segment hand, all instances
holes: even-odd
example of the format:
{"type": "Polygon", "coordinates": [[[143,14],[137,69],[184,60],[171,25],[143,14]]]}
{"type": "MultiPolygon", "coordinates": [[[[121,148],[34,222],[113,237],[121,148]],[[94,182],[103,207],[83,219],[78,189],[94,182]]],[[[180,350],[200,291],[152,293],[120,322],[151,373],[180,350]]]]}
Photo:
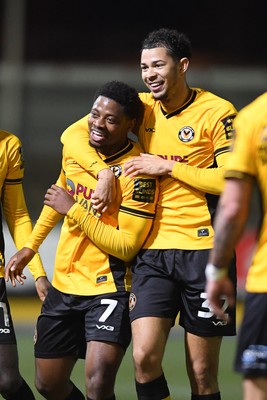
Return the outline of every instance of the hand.
{"type": "Polygon", "coordinates": [[[101,170],[98,174],[98,182],[96,186],[95,190],[91,198],[91,202],[93,207],[98,213],[102,213],[106,212],[112,213],[113,206],[116,195],[116,180],[115,176],[112,171],[108,168],[101,170]]]}
{"type": "Polygon", "coordinates": [[[51,207],[52,208],[59,213],[63,215],[66,215],[68,211],[72,206],[75,202],[74,198],[63,188],[56,185],[52,185],[47,191],[45,195],[45,197],[44,204],[51,207]]]}
{"type": "Polygon", "coordinates": [[[37,279],[35,282],[36,290],[41,301],[44,301],[47,295],[48,291],[49,287],[50,289],[51,284],[47,278],[47,277],[42,276],[38,278],[37,279]]]}
{"type": "Polygon", "coordinates": [[[229,317],[227,313],[225,313],[225,297],[227,302],[227,306],[234,307],[235,303],[235,292],[233,284],[227,276],[218,280],[208,280],[207,282],[205,291],[206,291],[210,305],[215,314],[220,318],[227,321],[229,317]]]}
{"type": "Polygon", "coordinates": [[[166,160],[159,156],[150,154],[141,153],[139,157],[134,157],[125,163],[124,170],[124,174],[130,177],[134,177],[138,175],[144,175],[155,176],[171,174],[173,167],[175,162],[171,160],[166,160]]]}
{"type": "Polygon", "coordinates": [[[24,268],[31,260],[34,257],[35,253],[34,251],[28,248],[24,247],[19,251],[10,259],[5,268],[5,279],[7,283],[10,279],[13,287],[16,287],[16,281],[22,285],[24,284],[24,279],[25,281],[26,277],[23,273],[24,268]]]}

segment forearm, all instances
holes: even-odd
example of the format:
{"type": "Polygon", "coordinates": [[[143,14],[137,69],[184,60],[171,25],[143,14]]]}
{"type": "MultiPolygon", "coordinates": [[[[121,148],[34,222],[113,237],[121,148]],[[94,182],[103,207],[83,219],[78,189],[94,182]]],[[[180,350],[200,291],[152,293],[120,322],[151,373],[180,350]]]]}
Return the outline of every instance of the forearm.
{"type": "Polygon", "coordinates": [[[252,186],[251,182],[246,182],[239,180],[231,180],[226,183],[225,190],[221,196],[216,214],[215,222],[214,226],[215,234],[214,246],[210,254],[209,262],[220,268],[227,268],[232,257],[235,248],[244,230],[249,212],[249,208],[252,186]]]}
{"type": "Polygon", "coordinates": [[[224,179],[224,168],[197,168],[189,165],[183,164],[176,162],[172,170],[171,176],[176,179],[187,184],[192,187],[203,192],[218,195],[222,193],[225,184],[224,179]]]}
{"type": "Polygon", "coordinates": [[[44,206],[42,211],[35,225],[33,230],[26,243],[25,242],[25,246],[31,249],[35,252],[37,252],[40,246],[45,239],[56,224],[61,220],[63,216],[55,211],[50,207],[44,206]]]}
{"type": "Polygon", "coordinates": [[[67,216],[75,221],[79,226],[82,231],[84,231],[91,241],[95,243],[100,249],[112,255],[125,261],[130,261],[137,253],[140,249],[149,231],[152,224],[152,220],[145,220],[141,218],[124,216],[126,222],[123,227],[117,228],[106,224],[90,213],[80,205],[77,203],[72,206],[67,215],[67,216]]]}

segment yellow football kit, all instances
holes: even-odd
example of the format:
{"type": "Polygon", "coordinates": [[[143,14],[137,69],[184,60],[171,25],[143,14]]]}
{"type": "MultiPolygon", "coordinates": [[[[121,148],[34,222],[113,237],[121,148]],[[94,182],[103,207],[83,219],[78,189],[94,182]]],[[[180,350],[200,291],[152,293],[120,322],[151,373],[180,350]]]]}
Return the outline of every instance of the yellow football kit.
{"type": "Polygon", "coordinates": [[[247,179],[248,175],[254,177],[260,189],[263,212],[263,217],[258,239],[257,248],[247,275],[246,290],[250,292],[266,292],[267,284],[267,270],[266,266],[267,246],[267,92],[258,98],[248,106],[241,110],[234,124],[236,134],[234,142],[233,151],[227,163],[227,170],[225,174],[226,178],[234,178],[247,179]]]}
{"type": "MultiPolygon", "coordinates": [[[[0,233],[0,278],[4,278],[4,267],[5,263],[4,254],[4,242],[2,222],[2,210],[11,235],[17,248],[21,249],[30,235],[32,230],[32,223],[30,218],[28,212],[23,191],[22,181],[24,173],[24,164],[21,141],[16,136],[8,132],[0,130],[0,163],[1,167],[0,176],[0,189],[2,208],[0,211],[1,224],[0,233]]],[[[46,276],[42,263],[37,253],[29,265],[31,272],[35,279],[41,276],[46,276]]]]}
{"type": "MultiPolygon", "coordinates": [[[[56,255],[54,273],[52,283],[55,288],[65,293],[80,295],[95,295],[120,291],[128,290],[130,285],[130,275],[127,267],[128,263],[137,253],[141,247],[151,227],[155,212],[155,207],[158,194],[158,184],[157,179],[143,176],[133,179],[124,176],[123,171],[124,163],[132,157],[140,154],[140,148],[138,144],[129,141],[127,146],[118,153],[103,160],[105,167],[111,168],[116,178],[116,201],[112,214],[105,213],[101,216],[94,214],[90,200],[96,186],[97,180],[80,166],[63,147],[62,172],[56,184],[67,189],[76,201],[64,219],[62,227],[56,255]]],[[[26,246],[36,251],[49,232],[62,216],[48,206],[44,207],[26,246]]]]}
{"type": "MultiPolygon", "coordinates": [[[[212,220],[216,208],[218,197],[224,186],[224,167],[230,151],[232,136],[232,123],[237,111],[230,102],[202,89],[193,88],[189,99],[183,106],[170,114],[166,114],[162,108],[160,102],[154,99],[151,93],[138,93],[145,106],[145,115],[138,134],[139,141],[145,152],[159,155],[164,158],[177,161],[172,172],[172,176],[161,176],[160,181],[160,188],[155,219],[151,230],[143,248],[156,249],[172,249],[195,250],[208,249],[212,247],[214,232],[212,226],[212,220]]],[[[104,164],[93,149],[88,144],[88,115],[67,128],[63,134],[61,140],[73,157],[81,165],[96,176],[99,171],[104,168],[104,164]]]]}

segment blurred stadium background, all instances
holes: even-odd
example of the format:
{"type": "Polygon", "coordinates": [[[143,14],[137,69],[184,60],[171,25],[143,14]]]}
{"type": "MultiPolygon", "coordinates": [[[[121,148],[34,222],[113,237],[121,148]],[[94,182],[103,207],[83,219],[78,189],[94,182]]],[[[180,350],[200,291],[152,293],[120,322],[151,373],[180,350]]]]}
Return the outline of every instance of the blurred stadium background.
{"type": "MultiPolygon", "coordinates": [[[[0,0],[0,129],[11,131],[20,137],[23,143],[26,164],[24,186],[29,210],[33,220],[37,218],[41,209],[45,191],[56,179],[60,170],[61,154],[60,135],[67,126],[88,112],[95,90],[105,81],[114,79],[123,80],[133,85],[140,91],[145,90],[139,71],[139,50],[142,39],[151,30],[161,27],[170,27],[186,32],[192,41],[193,57],[188,77],[189,85],[203,87],[232,101],[238,110],[267,89],[267,27],[266,23],[267,3],[259,0],[249,1],[226,1],[219,3],[210,0],[183,2],[165,0],[163,4],[140,1],[93,2],[86,0],[0,0]]],[[[8,286],[15,322],[18,327],[18,337],[23,371],[29,371],[31,382],[33,377],[32,334],[34,321],[39,312],[40,304],[36,297],[33,279],[29,275],[24,286],[14,289],[8,286]]],[[[238,271],[239,279],[238,292],[242,310],[242,301],[245,275],[253,250],[256,228],[260,220],[258,201],[256,192],[251,205],[253,212],[247,230],[238,247],[238,271]]],[[[169,372],[174,398],[189,399],[184,363],[179,363],[182,353],[172,345],[179,335],[174,328],[166,356],[166,368],[169,372]]],[[[222,375],[225,393],[224,400],[241,399],[240,379],[232,373],[231,361],[233,357],[234,339],[227,340],[222,355],[222,375]]],[[[50,234],[40,251],[50,279],[52,275],[54,258],[60,226],[50,234]]],[[[134,394],[130,351],[119,379],[120,398],[129,397],[130,392],[134,394]]],[[[15,249],[4,224],[6,236],[6,258],[14,254],[15,249]]],[[[77,374],[83,383],[83,373],[79,369],[77,374]]],[[[182,348],[182,338],[177,344],[182,348]]]]}

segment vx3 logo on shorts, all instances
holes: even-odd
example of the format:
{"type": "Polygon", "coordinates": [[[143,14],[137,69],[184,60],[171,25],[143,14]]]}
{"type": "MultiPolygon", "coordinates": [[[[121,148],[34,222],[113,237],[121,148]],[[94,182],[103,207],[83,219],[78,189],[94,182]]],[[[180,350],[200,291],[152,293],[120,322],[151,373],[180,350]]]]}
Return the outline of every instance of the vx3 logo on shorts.
{"type": "Polygon", "coordinates": [[[0,334],[9,334],[10,333],[10,329],[8,328],[1,328],[0,330],[0,334]]]}
{"type": "Polygon", "coordinates": [[[223,326],[227,325],[227,321],[216,321],[218,322],[212,321],[212,323],[216,326],[223,326]]]}
{"type": "Polygon", "coordinates": [[[114,331],[114,327],[113,326],[101,325],[96,325],[97,329],[102,330],[114,331]]]}

